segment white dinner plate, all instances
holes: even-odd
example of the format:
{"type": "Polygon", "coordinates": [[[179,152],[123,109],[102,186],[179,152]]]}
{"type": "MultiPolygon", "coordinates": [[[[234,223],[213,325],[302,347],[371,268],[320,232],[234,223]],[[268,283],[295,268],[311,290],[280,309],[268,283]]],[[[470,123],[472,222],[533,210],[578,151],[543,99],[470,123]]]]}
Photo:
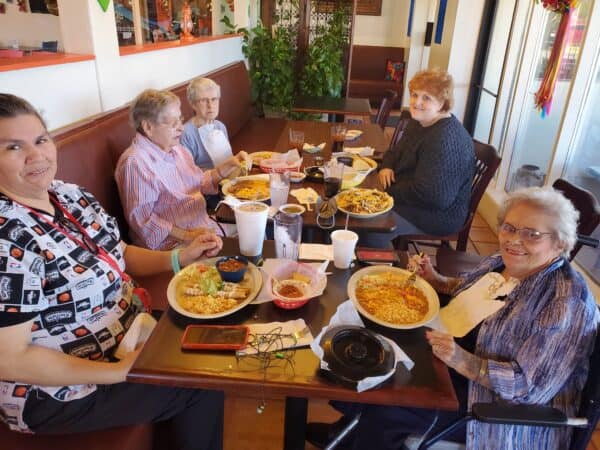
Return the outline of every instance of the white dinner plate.
{"type": "Polygon", "coordinates": [[[365,275],[371,275],[384,272],[396,272],[402,275],[409,276],[410,272],[404,269],[388,266],[370,266],[359,270],[352,275],[347,286],[347,294],[352,301],[359,312],[370,320],[378,324],[389,328],[400,329],[411,329],[426,325],[438,315],[440,306],[437,293],[429,283],[420,277],[417,277],[414,286],[422,290],[428,300],[429,310],[422,320],[411,324],[396,324],[387,322],[374,316],[368,312],[360,305],[355,292],[358,281],[365,275]]]}
{"type": "MultiPolygon", "coordinates": [[[[348,211],[338,204],[338,210],[348,215],[353,218],[362,219],[368,219],[373,218],[386,213],[392,209],[394,205],[393,198],[388,206],[384,210],[371,213],[359,213],[348,211]]],[[[363,189],[361,188],[352,188],[341,192],[336,195],[336,200],[340,196],[344,195],[345,192],[349,192],[353,189],[363,189]]],[[[370,189],[364,189],[367,190],[372,190],[370,189]]]]}
{"type": "Polygon", "coordinates": [[[190,318],[199,319],[211,319],[223,317],[235,313],[253,301],[259,293],[262,286],[262,276],[258,268],[252,263],[248,262],[248,268],[240,285],[251,289],[246,299],[242,300],[238,305],[231,309],[214,314],[203,314],[193,313],[186,310],[177,302],[176,295],[176,287],[186,270],[193,270],[193,266],[200,264],[210,266],[214,266],[217,260],[222,258],[223,256],[218,257],[205,259],[191,265],[182,270],[171,279],[167,288],[167,296],[169,304],[176,312],[190,318]]]}
{"type": "MultiPolygon", "coordinates": [[[[237,198],[235,195],[230,192],[232,185],[238,181],[249,180],[264,180],[269,183],[269,174],[259,174],[257,175],[252,175],[240,177],[230,180],[225,181],[222,187],[222,191],[225,196],[230,195],[237,198]]],[[[267,190],[266,196],[259,198],[250,200],[253,201],[265,201],[270,199],[270,192],[271,191],[267,190]]],[[[249,200],[247,199],[239,199],[242,200],[249,200]]]]}

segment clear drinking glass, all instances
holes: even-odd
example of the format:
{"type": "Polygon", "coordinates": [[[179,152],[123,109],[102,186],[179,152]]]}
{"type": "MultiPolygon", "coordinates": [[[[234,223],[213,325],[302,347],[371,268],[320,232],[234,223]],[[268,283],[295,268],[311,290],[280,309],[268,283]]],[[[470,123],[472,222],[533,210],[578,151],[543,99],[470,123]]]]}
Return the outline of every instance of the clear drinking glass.
{"type": "Polygon", "coordinates": [[[290,127],[289,132],[289,143],[290,147],[297,149],[299,153],[301,153],[303,149],[303,147],[305,140],[304,132],[302,131],[296,130],[292,130],[290,127]]]}
{"type": "Polygon", "coordinates": [[[329,199],[335,196],[339,191],[341,187],[343,176],[344,164],[340,163],[335,160],[330,160],[324,167],[324,175],[325,193],[325,197],[329,199]]]}
{"type": "Polygon", "coordinates": [[[270,187],[270,191],[271,205],[277,210],[283,204],[287,203],[289,193],[290,185],[290,172],[286,172],[282,173],[269,173],[270,187]]]}
{"type": "Polygon", "coordinates": [[[332,148],[332,152],[334,153],[343,151],[343,147],[346,135],[347,129],[346,124],[336,124],[331,127],[332,148]]]}
{"type": "Polygon", "coordinates": [[[274,219],[274,237],[276,249],[276,258],[282,258],[296,260],[298,259],[302,232],[302,217],[298,214],[290,214],[279,212],[274,219]]]}

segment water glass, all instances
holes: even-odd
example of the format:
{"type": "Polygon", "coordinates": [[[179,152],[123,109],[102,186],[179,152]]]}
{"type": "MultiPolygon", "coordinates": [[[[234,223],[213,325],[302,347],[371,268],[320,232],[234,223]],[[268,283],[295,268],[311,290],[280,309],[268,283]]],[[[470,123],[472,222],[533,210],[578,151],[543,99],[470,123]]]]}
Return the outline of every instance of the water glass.
{"type": "Polygon", "coordinates": [[[302,231],[302,217],[298,214],[289,214],[281,212],[274,217],[274,235],[276,254],[276,258],[281,258],[294,260],[298,260],[302,231]]]}
{"type": "Polygon", "coordinates": [[[277,210],[283,204],[287,203],[290,187],[290,172],[285,172],[281,173],[269,173],[271,205],[277,210]]]}
{"type": "Polygon", "coordinates": [[[302,131],[296,130],[292,130],[290,127],[289,132],[289,145],[294,148],[298,150],[299,153],[302,152],[305,140],[304,132],[302,131]]]}

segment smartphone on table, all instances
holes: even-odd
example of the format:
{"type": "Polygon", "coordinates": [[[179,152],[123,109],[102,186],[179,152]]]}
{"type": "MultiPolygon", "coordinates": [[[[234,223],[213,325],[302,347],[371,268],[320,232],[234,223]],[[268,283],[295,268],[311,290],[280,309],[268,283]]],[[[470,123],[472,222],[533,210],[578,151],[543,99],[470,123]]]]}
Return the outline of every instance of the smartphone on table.
{"type": "Polygon", "coordinates": [[[226,325],[188,325],[182,337],[181,348],[188,350],[237,350],[243,348],[247,345],[249,330],[248,326],[226,325]]]}

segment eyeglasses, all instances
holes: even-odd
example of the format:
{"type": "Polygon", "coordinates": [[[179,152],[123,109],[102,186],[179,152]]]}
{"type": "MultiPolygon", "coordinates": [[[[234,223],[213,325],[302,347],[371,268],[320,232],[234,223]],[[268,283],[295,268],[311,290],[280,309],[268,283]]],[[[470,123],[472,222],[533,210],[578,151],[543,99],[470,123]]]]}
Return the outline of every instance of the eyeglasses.
{"type": "Polygon", "coordinates": [[[220,97],[213,97],[211,98],[200,98],[196,101],[199,103],[206,104],[215,103],[219,101],[220,99],[220,97]]]}
{"type": "Polygon", "coordinates": [[[508,223],[504,223],[499,226],[499,232],[505,234],[512,235],[517,234],[521,240],[528,242],[536,242],[542,239],[546,235],[553,235],[553,232],[541,232],[533,229],[525,228],[518,229],[512,225],[508,223]]]}
{"type": "Polygon", "coordinates": [[[161,125],[163,125],[169,127],[169,128],[174,129],[182,125],[183,123],[183,118],[181,115],[179,118],[173,119],[169,121],[165,121],[157,122],[161,125]]]}

